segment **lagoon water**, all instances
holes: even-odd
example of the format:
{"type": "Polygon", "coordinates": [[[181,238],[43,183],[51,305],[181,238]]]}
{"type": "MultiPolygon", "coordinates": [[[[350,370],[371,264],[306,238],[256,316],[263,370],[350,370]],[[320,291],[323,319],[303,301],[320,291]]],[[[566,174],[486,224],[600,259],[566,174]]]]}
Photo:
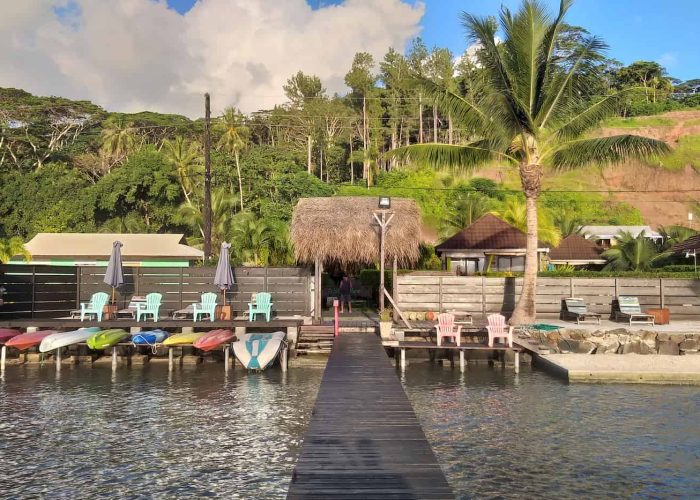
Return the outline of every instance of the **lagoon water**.
{"type": "Polygon", "coordinates": [[[700,388],[682,386],[566,384],[542,372],[523,368],[518,376],[511,369],[471,367],[464,376],[456,369],[442,368],[438,365],[415,364],[408,367],[404,379],[404,386],[451,485],[461,498],[699,498],[700,491],[700,388]]]}
{"type": "MultiPolygon", "coordinates": [[[[322,376],[322,369],[292,368],[285,377],[277,368],[258,375],[235,371],[225,375],[220,364],[185,367],[169,374],[165,365],[154,365],[141,368],[121,368],[113,375],[109,367],[65,367],[58,377],[53,366],[9,366],[0,384],[0,455],[3,464],[0,497],[84,498],[89,497],[170,497],[284,498],[322,376]]],[[[524,368],[517,377],[510,369],[471,367],[465,375],[438,365],[412,364],[403,378],[405,387],[450,482],[460,498],[560,498],[697,497],[700,486],[700,389],[689,387],[625,385],[566,385],[543,373],[524,368]]]]}
{"type": "Polygon", "coordinates": [[[225,375],[221,364],[179,368],[170,375],[164,365],[118,369],[113,376],[110,367],[64,367],[58,378],[53,366],[8,367],[0,386],[0,454],[2,465],[0,497],[26,498],[153,497],[159,498],[221,496],[228,498],[284,498],[292,471],[311,412],[322,374],[322,369],[292,369],[285,376],[277,369],[250,375],[238,370],[225,375]]]}

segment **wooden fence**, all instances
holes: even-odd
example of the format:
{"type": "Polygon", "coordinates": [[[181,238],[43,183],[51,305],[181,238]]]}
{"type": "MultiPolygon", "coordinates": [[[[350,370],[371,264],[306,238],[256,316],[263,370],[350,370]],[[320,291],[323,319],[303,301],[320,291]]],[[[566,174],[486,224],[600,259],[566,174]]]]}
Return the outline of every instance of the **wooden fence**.
{"type": "MultiPolygon", "coordinates": [[[[562,298],[573,296],[583,298],[591,311],[606,315],[610,315],[612,300],[619,295],[630,295],[637,296],[643,309],[650,308],[667,307],[674,319],[697,319],[700,315],[700,280],[659,278],[650,279],[636,278],[539,278],[536,298],[538,317],[558,317],[562,298]]],[[[512,313],[522,288],[522,278],[461,277],[440,275],[417,275],[409,274],[398,276],[398,303],[403,312],[413,312],[457,310],[483,316],[497,312],[507,315],[512,313]]]]}
{"type": "MultiPolygon", "coordinates": [[[[111,294],[111,288],[103,283],[105,267],[22,266],[0,266],[0,286],[5,288],[4,303],[0,308],[0,319],[33,318],[52,318],[66,316],[73,310],[79,308],[79,303],[88,301],[93,293],[103,291],[111,294]]],[[[227,293],[226,301],[232,305],[235,315],[245,310],[253,293],[266,291],[272,294],[274,315],[309,315],[311,308],[311,274],[307,268],[252,268],[240,267],[234,269],[235,286],[227,293]]],[[[201,294],[207,292],[220,292],[213,284],[215,268],[149,268],[125,267],[124,272],[125,284],[114,292],[116,303],[121,308],[126,307],[131,297],[156,292],[163,294],[162,312],[168,313],[199,301],[201,294]]]]}

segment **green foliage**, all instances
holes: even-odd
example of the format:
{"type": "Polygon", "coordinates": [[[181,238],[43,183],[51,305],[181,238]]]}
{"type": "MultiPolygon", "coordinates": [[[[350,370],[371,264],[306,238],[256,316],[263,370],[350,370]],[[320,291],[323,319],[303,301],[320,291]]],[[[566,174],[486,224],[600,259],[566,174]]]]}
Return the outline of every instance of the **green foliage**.
{"type": "Polygon", "coordinates": [[[21,256],[27,262],[31,260],[31,255],[25,247],[23,239],[17,236],[5,239],[0,239],[0,263],[6,263],[16,256],[21,256]]]}
{"type": "Polygon", "coordinates": [[[642,117],[617,117],[606,120],[603,126],[617,128],[630,128],[653,127],[670,127],[674,125],[674,121],[670,119],[656,116],[646,116],[642,117]]]}
{"type": "Polygon", "coordinates": [[[251,212],[242,212],[233,217],[230,231],[228,235],[229,240],[236,243],[232,246],[232,259],[237,264],[258,266],[277,265],[290,265],[293,261],[293,254],[286,223],[278,220],[258,218],[251,212]]]}
{"type": "Polygon", "coordinates": [[[442,261],[437,255],[435,251],[435,247],[429,244],[421,243],[420,246],[420,256],[417,265],[417,269],[428,270],[433,270],[437,271],[442,269],[442,261]]]}
{"type": "Polygon", "coordinates": [[[623,232],[618,235],[616,245],[605,251],[601,256],[608,261],[604,269],[610,271],[648,271],[659,256],[659,250],[652,240],[646,237],[643,232],[635,238],[631,233],[623,232]]]}
{"type": "Polygon", "coordinates": [[[659,159],[660,164],[665,168],[672,170],[680,170],[687,166],[691,166],[697,169],[700,168],[700,135],[686,135],[678,138],[677,146],[668,154],[659,159]]]}

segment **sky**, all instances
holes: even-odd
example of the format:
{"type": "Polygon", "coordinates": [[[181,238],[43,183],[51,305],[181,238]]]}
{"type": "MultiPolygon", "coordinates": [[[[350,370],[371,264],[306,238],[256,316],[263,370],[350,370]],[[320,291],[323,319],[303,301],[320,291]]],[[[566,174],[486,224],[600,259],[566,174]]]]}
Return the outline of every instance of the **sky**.
{"type": "MultiPolygon", "coordinates": [[[[356,51],[370,52],[379,61],[390,46],[403,50],[415,36],[421,36],[428,46],[447,46],[457,56],[468,47],[458,16],[463,10],[478,15],[495,15],[502,3],[515,10],[521,0],[54,0],[6,1],[0,21],[4,50],[0,52],[0,87],[18,87],[39,95],[56,95],[76,99],[88,99],[112,111],[154,110],[197,117],[202,115],[202,93],[211,92],[214,114],[233,104],[248,112],[285,102],[281,85],[297,70],[318,75],[330,92],[345,92],[343,78],[356,51]]],[[[568,15],[567,22],[584,27],[610,44],[609,55],[627,64],[640,59],[658,61],[668,69],[669,75],[683,80],[700,77],[700,35],[695,25],[700,17],[700,0],[576,0],[568,15]]],[[[541,0],[554,11],[559,0],[541,0]]]]}

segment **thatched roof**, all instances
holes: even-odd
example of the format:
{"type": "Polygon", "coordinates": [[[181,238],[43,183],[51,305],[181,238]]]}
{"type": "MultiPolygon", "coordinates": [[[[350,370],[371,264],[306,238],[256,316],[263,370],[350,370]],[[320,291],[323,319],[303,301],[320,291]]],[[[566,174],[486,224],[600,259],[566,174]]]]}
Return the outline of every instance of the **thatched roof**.
{"type": "MultiPolygon", "coordinates": [[[[378,197],[324,197],[324,198],[301,198],[294,209],[291,228],[291,237],[294,245],[296,261],[307,263],[320,259],[325,263],[336,262],[343,264],[352,263],[371,263],[379,261],[380,247],[379,227],[372,214],[378,211],[378,197]]],[[[408,265],[418,261],[421,226],[420,210],[414,200],[391,198],[391,209],[385,212],[395,214],[387,230],[385,242],[385,252],[387,265],[396,257],[400,265],[408,265]]]]}

